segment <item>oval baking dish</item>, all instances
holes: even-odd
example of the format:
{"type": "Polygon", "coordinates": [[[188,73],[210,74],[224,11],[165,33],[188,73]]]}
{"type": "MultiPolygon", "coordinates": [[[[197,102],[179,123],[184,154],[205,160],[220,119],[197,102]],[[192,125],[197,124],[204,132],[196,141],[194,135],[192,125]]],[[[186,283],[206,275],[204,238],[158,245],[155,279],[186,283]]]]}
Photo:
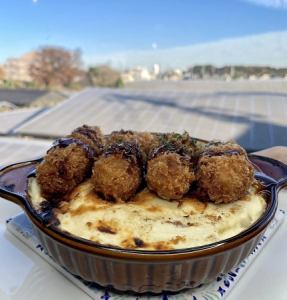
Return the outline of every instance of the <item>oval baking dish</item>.
{"type": "Polygon", "coordinates": [[[163,251],[136,250],[124,249],[102,245],[62,232],[54,226],[47,226],[43,220],[32,207],[27,194],[28,177],[41,160],[37,160],[15,164],[4,168],[0,172],[0,196],[21,206],[28,216],[41,243],[52,258],[59,264],[74,274],[79,276],[88,281],[92,281],[104,286],[109,286],[122,291],[132,291],[140,293],[147,292],[159,293],[163,291],[178,291],[185,288],[191,288],[213,280],[221,273],[227,272],[251,253],[264,233],[265,228],[271,221],[276,211],[278,203],[278,191],[287,184],[287,166],[280,162],[269,158],[252,155],[248,157],[258,170],[256,177],[264,187],[263,191],[266,196],[267,204],[266,210],[259,220],[246,230],[235,236],[215,243],[203,246],[183,249],[163,251]]]}

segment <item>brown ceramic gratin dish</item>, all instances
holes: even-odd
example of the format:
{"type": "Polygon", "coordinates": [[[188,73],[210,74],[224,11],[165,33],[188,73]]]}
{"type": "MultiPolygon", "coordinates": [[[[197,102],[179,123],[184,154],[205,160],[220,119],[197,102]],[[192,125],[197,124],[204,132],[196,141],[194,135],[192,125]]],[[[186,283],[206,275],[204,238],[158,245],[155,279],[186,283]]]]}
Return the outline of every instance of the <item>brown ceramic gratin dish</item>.
{"type": "Polygon", "coordinates": [[[178,291],[185,288],[191,288],[213,280],[221,273],[227,272],[251,253],[264,233],[266,227],[272,220],[276,211],[278,203],[278,193],[287,183],[287,166],[282,163],[272,159],[260,156],[250,155],[249,158],[257,170],[256,176],[263,186],[263,191],[266,196],[267,206],[266,210],[259,220],[246,230],[235,236],[215,243],[203,246],[183,249],[163,251],[138,250],[122,249],[110,246],[106,246],[70,235],[59,230],[54,226],[46,226],[44,220],[35,211],[32,207],[27,194],[28,177],[41,160],[30,161],[16,164],[3,168],[0,172],[0,196],[21,206],[27,214],[33,225],[35,231],[42,244],[50,256],[60,265],[64,267],[74,274],[79,276],[88,281],[92,281],[106,287],[112,287],[121,291],[133,291],[139,293],[148,292],[159,293],[163,291],[178,291]]]}

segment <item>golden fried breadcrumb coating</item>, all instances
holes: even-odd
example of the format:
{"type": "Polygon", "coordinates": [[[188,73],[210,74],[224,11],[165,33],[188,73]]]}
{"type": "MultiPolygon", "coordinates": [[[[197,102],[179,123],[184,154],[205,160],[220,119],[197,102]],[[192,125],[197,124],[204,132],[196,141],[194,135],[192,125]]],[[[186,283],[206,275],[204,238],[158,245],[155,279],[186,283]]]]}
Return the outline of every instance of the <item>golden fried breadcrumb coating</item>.
{"type": "Polygon", "coordinates": [[[245,150],[238,145],[233,143],[210,143],[201,154],[198,161],[197,171],[196,175],[198,180],[199,188],[206,192],[210,200],[216,203],[227,203],[238,200],[246,195],[254,180],[254,170],[252,165],[249,161],[245,150]]]}
{"type": "Polygon", "coordinates": [[[105,139],[99,127],[95,126],[90,126],[84,125],[80,127],[79,127],[74,130],[70,136],[72,138],[77,139],[81,141],[85,144],[89,146],[94,150],[95,154],[96,157],[100,155],[103,151],[105,143],[105,139]]]}
{"type": "Polygon", "coordinates": [[[183,148],[189,155],[193,155],[195,152],[199,150],[199,145],[195,139],[193,139],[185,130],[185,132],[181,134],[173,132],[169,133],[164,133],[158,134],[159,138],[159,142],[161,146],[165,144],[170,143],[177,145],[179,147],[183,148]]]}
{"type": "Polygon", "coordinates": [[[69,192],[77,185],[85,179],[90,173],[92,164],[92,160],[88,157],[87,152],[82,146],[72,143],[66,147],[56,147],[51,149],[47,154],[42,162],[37,168],[37,180],[40,186],[43,197],[55,200],[69,192]]]}
{"type": "Polygon", "coordinates": [[[90,176],[94,186],[94,190],[108,200],[117,201],[129,201],[144,183],[160,197],[169,200],[182,198],[190,189],[191,184],[195,183],[197,194],[216,203],[226,203],[241,199],[247,194],[254,180],[254,169],[249,161],[245,150],[235,143],[212,142],[206,145],[195,140],[186,132],[182,134],[174,133],[158,133],[127,131],[122,130],[113,132],[105,137],[99,127],[84,125],[75,129],[67,138],[59,139],[49,151],[42,162],[37,168],[37,178],[43,196],[49,200],[57,202],[61,197],[70,192],[80,183],[90,176]]]}
{"type": "Polygon", "coordinates": [[[120,202],[129,200],[136,192],[140,186],[142,181],[142,159],[140,150],[137,144],[126,143],[114,144],[110,145],[99,159],[94,163],[92,179],[94,185],[95,191],[103,195],[105,199],[112,200],[120,202]]]}
{"type": "Polygon", "coordinates": [[[159,136],[156,134],[148,132],[141,132],[131,131],[119,130],[121,131],[116,131],[112,132],[108,137],[107,135],[107,144],[109,145],[115,143],[130,142],[134,143],[138,143],[142,151],[145,156],[146,157],[153,148],[158,147],[159,143],[159,136]]]}
{"type": "Polygon", "coordinates": [[[153,151],[147,165],[147,173],[146,177],[148,188],[153,191],[157,193],[161,198],[170,200],[173,199],[178,199],[182,198],[184,194],[188,192],[190,185],[195,179],[194,173],[192,169],[191,159],[182,149],[175,145],[163,145],[153,151]]]}

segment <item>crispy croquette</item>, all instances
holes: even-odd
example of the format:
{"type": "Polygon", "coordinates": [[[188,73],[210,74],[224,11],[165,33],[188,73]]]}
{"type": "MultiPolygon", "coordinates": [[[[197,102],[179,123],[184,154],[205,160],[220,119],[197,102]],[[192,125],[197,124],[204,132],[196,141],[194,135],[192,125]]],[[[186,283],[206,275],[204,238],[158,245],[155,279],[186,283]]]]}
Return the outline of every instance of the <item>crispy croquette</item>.
{"type": "Polygon", "coordinates": [[[87,177],[90,175],[93,161],[92,154],[89,148],[84,144],[79,141],[71,139],[62,139],[57,142],[56,146],[50,149],[44,159],[37,168],[37,180],[41,188],[41,192],[44,197],[48,199],[57,200],[69,192],[87,177]]]}
{"type": "Polygon", "coordinates": [[[87,177],[91,175],[91,170],[94,159],[100,155],[103,151],[104,145],[104,137],[98,127],[92,127],[84,125],[73,131],[69,137],[56,140],[52,148],[48,152],[44,159],[37,169],[37,178],[41,187],[42,195],[48,199],[57,199],[63,196],[70,191],[87,177]]]}
{"type": "Polygon", "coordinates": [[[42,195],[47,199],[56,201],[70,192],[80,183],[90,177],[95,191],[107,200],[111,200],[116,202],[127,201],[135,195],[139,188],[145,185],[160,197],[169,200],[181,199],[188,191],[194,191],[202,198],[217,203],[226,203],[242,199],[248,192],[254,180],[254,169],[248,158],[246,151],[236,143],[211,142],[206,145],[202,142],[197,142],[186,132],[182,134],[174,133],[156,133],[119,130],[104,136],[99,127],[83,125],[74,130],[68,137],[57,140],[37,168],[37,177],[41,190],[42,195]]]}
{"type": "Polygon", "coordinates": [[[81,141],[85,144],[89,146],[93,149],[95,153],[94,154],[95,156],[99,156],[103,151],[105,143],[105,139],[99,127],[95,126],[90,126],[84,125],[80,127],[79,127],[74,130],[70,136],[71,138],[80,140],[81,141]]]}
{"type": "Polygon", "coordinates": [[[175,144],[179,147],[184,149],[188,154],[192,156],[193,155],[199,150],[199,145],[194,138],[190,137],[190,135],[186,132],[185,132],[181,134],[173,132],[171,133],[164,133],[158,134],[159,138],[159,144],[162,145],[169,143],[175,144]]]}
{"type": "Polygon", "coordinates": [[[107,144],[111,145],[110,144],[126,142],[138,143],[143,153],[145,159],[147,157],[150,151],[154,148],[159,146],[159,135],[157,134],[152,133],[148,132],[142,132],[119,130],[121,131],[116,131],[112,132],[108,137],[107,135],[107,144]]]}
{"type": "Polygon", "coordinates": [[[208,195],[208,199],[216,203],[226,203],[238,200],[246,195],[254,180],[254,170],[252,165],[249,161],[245,150],[237,144],[233,143],[217,143],[209,143],[200,155],[198,160],[196,176],[198,181],[199,187],[201,189],[208,195]]]}
{"type": "Polygon", "coordinates": [[[129,200],[134,195],[141,185],[143,176],[142,177],[143,171],[142,154],[137,143],[122,142],[124,143],[112,144],[107,148],[99,159],[95,163],[93,167],[93,172],[92,179],[95,191],[101,194],[105,199],[120,202],[129,200]]]}
{"type": "Polygon", "coordinates": [[[148,188],[156,193],[162,198],[170,200],[183,198],[181,197],[188,192],[190,185],[195,180],[191,158],[182,147],[178,147],[180,146],[170,143],[161,146],[153,150],[150,155],[147,165],[147,170],[146,179],[148,188]]]}

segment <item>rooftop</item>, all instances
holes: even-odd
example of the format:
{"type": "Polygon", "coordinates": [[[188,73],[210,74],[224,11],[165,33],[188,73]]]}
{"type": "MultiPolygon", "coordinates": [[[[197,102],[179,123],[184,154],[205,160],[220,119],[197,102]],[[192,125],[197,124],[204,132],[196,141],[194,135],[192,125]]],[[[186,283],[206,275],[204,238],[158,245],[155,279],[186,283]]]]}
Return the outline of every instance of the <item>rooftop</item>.
{"type": "MultiPolygon", "coordinates": [[[[106,134],[114,130],[125,129],[159,132],[170,131],[179,132],[188,131],[192,136],[208,140],[216,139],[229,140],[235,140],[250,151],[257,150],[277,145],[287,145],[287,137],[285,133],[287,128],[287,89],[284,81],[268,80],[264,83],[258,81],[252,82],[243,80],[235,82],[214,81],[164,82],[136,83],[123,89],[89,88],[73,95],[68,99],[51,108],[8,112],[0,114],[0,134],[5,135],[23,137],[51,139],[67,135],[76,127],[84,124],[100,126],[106,134]]],[[[14,103],[29,103],[30,99],[45,93],[47,91],[27,91],[23,90],[9,91],[2,90],[3,94],[11,92],[14,96],[14,103]]]]}

